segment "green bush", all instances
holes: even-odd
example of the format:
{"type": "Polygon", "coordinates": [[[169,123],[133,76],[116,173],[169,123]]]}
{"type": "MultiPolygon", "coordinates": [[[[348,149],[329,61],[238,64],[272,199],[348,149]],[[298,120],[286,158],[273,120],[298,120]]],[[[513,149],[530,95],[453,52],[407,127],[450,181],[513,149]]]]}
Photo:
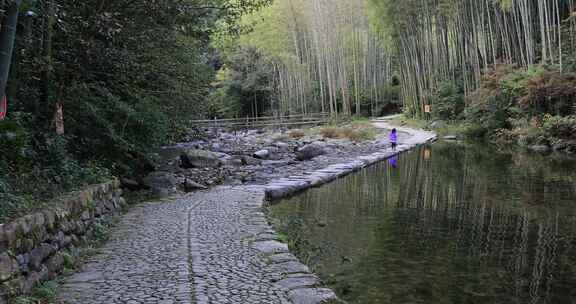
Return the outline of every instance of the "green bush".
{"type": "Polygon", "coordinates": [[[561,139],[576,140],[576,116],[569,116],[563,117],[559,116],[545,115],[543,121],[543,128],[546,134],[551,137],[561,139]]]}
{"type": "Polygon", "coordinates": [[[56,282],[52,281],[48,281],[41,284],[34,290],[34,293],[35,297],[42,299],[43,302],[47,302],[51,303],[55,301],[57,296],[57,293],[59,286],[56,282]]]}
{"type": "Polygon", "coordinates": [[[4,168],[9,167],[7,166],[16,167],[23,166],[25,161],[25,155],[26,151],[29,147],[29,143],[30,139],[27,131],[23,125],[26,119],[25,115],[21,113],[13,113],[14,118],[10,119],[0,120],[0,166],[4,168]]]}
{"type": "Polygon", "coordinates": [[[490,96],[480,101],[472,101],[464,113],[469,127],[467,133],[472,137],[484,137],[494,132],[499,129],[504,129],[509,127],[508,118],[510,117],[510,113],[514,111],[513,102],[506,95],[498,95],[494,96],[490,96]]]}
{"type": "Polygon", "coordinates": [[[527,87],[530,80],[543,74],[547,71],[543,66],[533,66],[527,69],[517,68],[513,69],[500,80],[500,85],[504,93],[514,98],[516,97],[520,97],[525,94],[526,87],[527,87]]]}
{"type": "Polygon", "coordinates": [[[438,89],[432,98],[433,111],[432,112],[433,117],[440,120],[446,120],[446,121],[459,119],[464,110],[465,105],[463,92],[454,84],[450,82],[445,82],[440,84],[438,89]]]}

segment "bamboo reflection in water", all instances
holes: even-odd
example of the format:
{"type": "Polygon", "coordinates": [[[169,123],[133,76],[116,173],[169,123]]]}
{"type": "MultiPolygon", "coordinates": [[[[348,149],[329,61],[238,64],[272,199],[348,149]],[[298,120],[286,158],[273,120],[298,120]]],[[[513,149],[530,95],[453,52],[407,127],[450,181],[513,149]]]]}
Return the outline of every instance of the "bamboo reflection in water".
{"type": "MultiPolygon", "coordinates": [[[[400,157],[397,168],[382,164],[284,202],[274,207],[274,217],[281,219],[296,216],[309,223],[298,232],[313,243],[322,243],[331,248],[316,258],[318,272],[353,303],[404,303],[424,301],[428,303],[572,303],[576,300],[570,286],[576,284],[574,264],[576,224],[572,209],[562,209],[563,204],[575,201],[573,186],[568,186],[569,191],[564,191],[564,185],[573,180],[574,170],[542,170],[539,163],[529,170],[511,161],[514,157],[496,154],[486,157],[484,151],[434,145],[431,154],[420,151],[400,157]],[[533,199],[551,201],[547,206],[534,206],[533,199]],[[327,223],[327,227],[317,227],[314,222],[318,217],[327,223]],[[557,181],[562,189],[554,189],[554,183],[546,182],[547,178],[557,181]],[[294,214],[293,206],[306,206],[294,214]],[[347,257],[345,264],[342,257],[347,257]]],[[[521,164],[531,163],[526,158],[521,164]]]]}

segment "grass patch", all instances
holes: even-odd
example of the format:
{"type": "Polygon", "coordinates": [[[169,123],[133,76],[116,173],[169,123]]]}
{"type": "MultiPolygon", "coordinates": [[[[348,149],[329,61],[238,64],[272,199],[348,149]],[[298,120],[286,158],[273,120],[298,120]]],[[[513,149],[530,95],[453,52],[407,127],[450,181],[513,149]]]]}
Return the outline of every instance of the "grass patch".
{"type": "Polygon", "coordinates": [[[59,287],[58,283],[54,281],[47,281],[36,286],[33,291],[31,296],[23,296],[13,299],[8,303],[13,304],[51,304],[56,303],[56,300],[59,287]]]}
{"type": "Polygon", "coordinates": [[[376,129],[369,121],[361,120],[357,120],[351,122],[346,125],[342,126],[332,126],[320,128],[319,133],[321,135],[325,138],[336,139],[347,139],[356,142],[366,141],[375,139],[377,133],[376,129]]]}
{"type": "Polygon", "coordinates": [[[298,139],[302,138],[306,136],[306,134],[303,130],[297,129],[296,129],[288,132],[288,136],[293,139],[298,139]]]}

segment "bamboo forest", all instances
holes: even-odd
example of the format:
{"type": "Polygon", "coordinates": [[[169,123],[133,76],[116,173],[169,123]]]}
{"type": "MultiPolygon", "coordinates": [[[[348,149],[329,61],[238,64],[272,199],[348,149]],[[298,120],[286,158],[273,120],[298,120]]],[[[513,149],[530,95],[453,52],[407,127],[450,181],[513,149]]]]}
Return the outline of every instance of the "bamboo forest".
{"type": "Polygon", "coordinates": [[[280,303],[303,304],[416,304],[576,304],[576,0],[0,0],[0,304],[243,304],[280,303]]]}

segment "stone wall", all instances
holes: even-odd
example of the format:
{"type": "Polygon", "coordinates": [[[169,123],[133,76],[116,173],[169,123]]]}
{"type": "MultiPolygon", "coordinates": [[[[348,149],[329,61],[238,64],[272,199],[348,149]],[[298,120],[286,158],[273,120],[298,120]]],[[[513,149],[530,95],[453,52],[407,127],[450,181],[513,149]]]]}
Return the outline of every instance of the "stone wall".
{"type": "Polygon", "coordinates": [[[102,224],[107,223],[111,217],[120,211],[125,203],[118,181],[112,181],[104,184],[91,186],[84,190],[74,193],[54,204],[54,208],[37,212],[0,225],[0,304],[6,303],[7,299],[19,295],[28,294],[37,283],[53,279],[63,271],[67,254],[73,256],[78,253],[77,246],[93,238],[98,232],[102,224]]]}

